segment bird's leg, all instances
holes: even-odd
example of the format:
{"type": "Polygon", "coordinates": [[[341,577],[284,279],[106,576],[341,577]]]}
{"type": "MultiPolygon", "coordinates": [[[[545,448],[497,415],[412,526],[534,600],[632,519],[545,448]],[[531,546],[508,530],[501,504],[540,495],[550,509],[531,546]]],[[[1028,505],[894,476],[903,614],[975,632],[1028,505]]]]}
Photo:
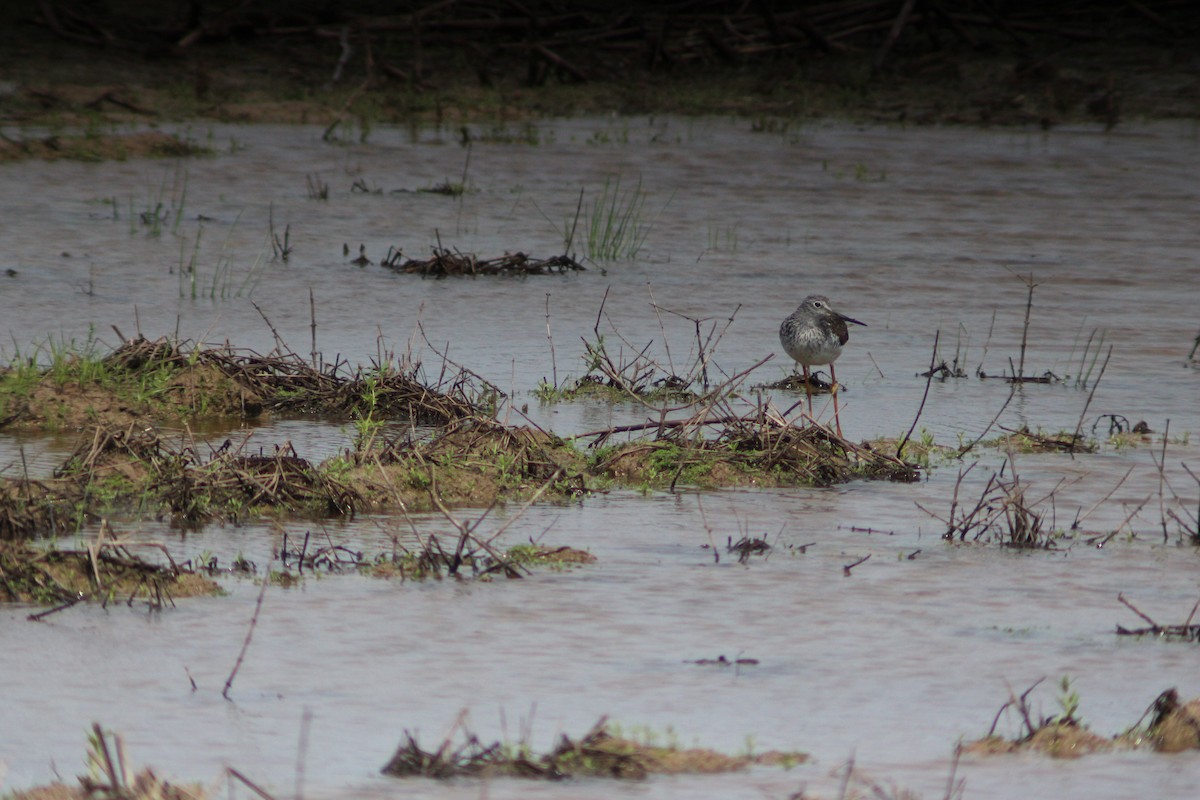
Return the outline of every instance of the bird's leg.
{"type": "Polygon", "coordinates": [[[840,422],[838,404],[838,394],[839,386],[837,382],[835,369],[833,363],[830,363],[831,381],[831,391],[833,398],[833,404],[835,419],[835,425],[837,432],[839,438],[844,438],[840,426],[840,422]]]}
{"type": "Polygon", "coordinates": [[[807,401],[808,413],[809,418],[811,419],[813,414],[812,395],[808,365],[802,365],[807,401]]]}

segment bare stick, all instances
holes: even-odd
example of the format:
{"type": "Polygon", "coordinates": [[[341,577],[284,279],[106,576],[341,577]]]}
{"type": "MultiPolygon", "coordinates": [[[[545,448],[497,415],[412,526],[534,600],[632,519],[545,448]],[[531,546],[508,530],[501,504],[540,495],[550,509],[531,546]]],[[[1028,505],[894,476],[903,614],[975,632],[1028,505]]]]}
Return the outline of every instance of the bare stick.
{"type": "Polygon", "coordinates": [[[274,326],[258,304],[251,300],[251,304],[265,321],[272,333],[275,340],[277,350],[281,355],[287,353],[291,352],[274,326]]]}
{"type": "Polygon", "coordinates": [[[956,784],[956,776],[962,751],[961,747],[956,747],[955,749],[950,771],[944,796],[944,800],[952,800],[956,796],[961,798],[965,784],[965,780],[956,784]]]}
{"type": "Polygon", "coordinates": [[[310,354],[312,359],[313,369],[319,371],[317,360],[317,324],[315,316],[315,300],[313,290],[310,286],[309,294],[310,296],[310,308],[311,350],[310,354]]]}
{"type": "Polygon", "coordinates": [[[852,569],[868,560],[872,556],[869,554],[843,567],[845,577],[850,577],[852,569]]]}
{"type": "Polygon", "coordinates": [[[298,748],[294,797],[298,800],[303,800],[304,780],[309,738],[309,733],[313,716],[311,708],[305,706],[302,715],[298,748]]]}
{"type": "Polygon", "coordinates": [[[1029,714],[1029,709],[1027,699],[1029,695],[1044,679],[1044,676],[1030,686],[1025,692],[1021,694],[1018,708],[1025,722],[1031,736],[1036,733],[1036,729],[1031,720],[1029,714]]]}
{"type": "Polygon", "coordinates": [[[969,444],[959,450],[957,456],[960,458],[976,446],[987,434],[996,423],[1014,397],[1018,384],[1015,383],[1011,385],[1009,394],[1005,401],[993,418],[977,438],[969,444]]]}
{"type": "Polygon", "coordinates": [[[463,170],[461,180],[460,182],[465,192],[468,172],[471,156],[473,143],[468,142],[466,148],[467,151],[463,170]]]}
{"type": "Polygon", "coordinates": [[[249,646],[258,620],[266,590],[270,580],[270,568],[271,562],[268,561],[253,615],[242,646],[234,666],[225,683],[222,696],[229,701],[229,692],[236,675],[240,669],[249,646]]]}
{"type": "Polygon", "coordinates": [[[714,538],[712,529],[708,522],[701,498],[701,493],[696,494],[697,503],[701,516],[703,525],[708,536],[710,546],[713,552],[714,562],[719,564],[720,560],[720,554],[714,538]]]}
{"type": "Polygon", "coordinates": [[[570,231],[565,243],[564,255],[568,255],[571,248],[576,231],[581,212],[582,204],[584,196],[584,189],[581,187],[580,193],[575,214],[570,231]]]}
{"type": "Polygon", "coordinates": [[[1034,283],[1034,277],[1032,273],[1026,278],[1009,269],[1008,271],[1017,276],[1028,288],[1028,293],[1022,337],[1019,361],[1016,373],[1013,377],[1018,380],[1024,378],[1024,368],[1028,334],[1030,323],[1033,292],[1034,288],[1040,284],[1034,283]]]}
{"type": "Polygon", "coordinates": [[[545,303],[546,311],[545,315],[546,327],[546,333],[549,344],[552,360],[552,385],[554,389],[558,389],[556,359],[555,348],[551,332],[550,299],[551,295],[548,291],[545,296],[545,303]]]}
{"type": "Polygon", "coordinates": [[[935,338],[931,360],[930,368],[927,374],[927,379],[922,399],[915,417],[910,428],[897,448],[896,457],[901,459],[903,450],[910,438],[917,424],[922,412],[927,399],[936,362],[938,344],[940,337],[940,328],[935,334],[935,338]]]}
{"type": "Polygon", "coordinates": [[[1186,630],[1190,626],[1198,610],[1200,610],[1200,600],[1198,600],[1188,617],[1183,626],[1186,630]]]}
{"type": "Polygon", "coordinates": [[[600,335],[598,330],[600,322],[611,286],[605,288],[606,289],[601,302],[593,329],[595,335],[599,340],[600,335]]]}
{"type": "Polygon", "coordinates": [[[866,355],[876,369],[882,380],[887,378],[886,377],[870,352],[871,351],[867,351],[866,355]]]}
{"type": "MultiPolygon", "coordinates": [[[[668,368],[673,376],[675,374],[675,370],[663,321],[660,308],[653,293],[652,285],[648,281],[647,286],[647,291],[650,297],[651,305],[656,314],[663,339],[664,348],[666,353],[668,368]]],[[[697,338],[699,342],[699,320],[696,320],[697,338]]],[[[701,350],[700,357],[703,358],[703,350],[701,350]]]]}
{"type": "Polygon", "coordinates": [[[1169,433],[1170,420],[1167,419],[1163,435],[1162,444],[1162,450],[1158,465],[1159,477],[1159,494],[1160,516],[1164,540],[1164,544],[1168,539],[1164,494],[1165,472],[1165,459],[1169,433]]]}
{"type": "Polygon", "coordinates": [[[264,800],[276,800],[273,796],[260,787],[236,769],[231,767],[227,767],[226,771],[228,775],[236,779],[264,800]]]}
{"type": "Polygon", "coordinates": [[[839,800],[844,800],[847,796],[848,786],[852,777],[854,769],[854,755],[852,753],[845,767],[846,771],[839,792],[839,800]]]}
{"type": "Polygon", "coordinates": [[[1094,504],[1081,516],[1076,519],[1071,528],[1076,530],[1080,524],[1104,502],[1110,498],[1129,476],[1137,465],[1133,465],[1108,493],[1094,504]]]}
{"type": "Polygon", "coordinates": [[[1068,452],[1073,453],[1078,441],[1085,416],[1104,373],[1112,353],[1112,345],[1110,345],[1100,371],[1090,391],[1078,421],[1077,426],[1073,435],[1071,445],[1068,452]]]}
{"type": "Polygon", "coordinates": [[[1149,624],[1155,629],[1159,629],[1161,626],[1152,619],[1142,612],[1124,597],[1123,593],[1118,593],[1118,601],[1120,602],[1149,624]]]}
{"type": "MultiPolygon", "coordinates": [[[[482,544],[489,545],[500,536],[528,510],[542,495],[549,488],[564,475],[564,469],[558,468],[546,480],[526,501],[517,512],[513,515],[491,536],[482,544]]],[[[478,537],[473,537],[478,541],[478,537]]]]}

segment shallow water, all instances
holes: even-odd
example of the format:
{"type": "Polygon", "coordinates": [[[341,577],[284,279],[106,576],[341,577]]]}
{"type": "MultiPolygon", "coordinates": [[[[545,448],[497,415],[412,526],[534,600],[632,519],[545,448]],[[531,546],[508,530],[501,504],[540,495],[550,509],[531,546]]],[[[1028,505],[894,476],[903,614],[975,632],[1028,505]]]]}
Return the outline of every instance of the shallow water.
{"type": "MultiPolygon", "coordinates": [[[[109,326],[269,351],[276,344],[253,299],[296,353],[311,350],[310,288],[316,301],[317,350],[363,364],[384,349],[417,355],[436,373],[442,351],[513,395],[535,423],[566,435],[645,417],[643,410],[589,401],[541,407],[528,393],[545,377],[576,375],[606,290],[606,339],[686,366],[694,353],[694,323],[649,305],[729,326],[713,358],[730,375],[779,350],[775,328],[807,292],[820,291],[863,322],[837,365],[848,437],[901,434],[917,414],[936,330],[947,358],[963,346],[965,366],[999,374],[1018,358],[1027,291],[1013,271],[1036,278],[1025,373],[1056,372],[1064,383],[1023,387],[999,424],[1074,430],[1089,396],[1075,385],[1086,338],[1099,327],[1113,354],[1083,422],[1116,413],[1179,437],[1197,432],[1196,372],[1184,363],[1197,328],[1194,213],[1200,194],[1199,140],[1190,124],[1036,133],[811,125],[776,134],[752,134],[744,121],[584,119],[538,126],[539,144],[477,141],[471,152],[468,193],[459,200],[409,191],[461,176],[465,154],[452,133],[376,129],[367,143],[323,144],[316,128],[227,127],[193,130],[221,151],[209,160],[88,165],[32,163],[0,166],[6,220],[0,296],[7,358],[62,340],[117,342],[109,326]],[[562,250],[561,229],[584,186],[591,197],[616,174],[647,192],[646,217],[657,219],[638,258],[562,278],[433,281],[348,264],[342,244],[378,260],[392,244],[419,256],[435,241],[486,257],[517,249],[542,257],[562,250]],[[162,199],[184,211],[154,238],[133,216],[162,199]],[[269,215],[295,246],[288,263],[270,261],[269,215]],[[330,183],[327,203],[305,197],[309,173],[330,183]],[[197,298],[177,271],[196,252],[197,298]],[[384,193],[351,193],[355,178],[384,193]]],[[[552,797],[785,797],[802,788],[837,797],[837,768],[850,758],[877,781],[941,797],[957,740],[984,735],[1001,703],[1045,675],[1038,709],[1052,715],[1057,678],[1073,676],[1091,729],[1111,735],[1134,723],[1163,688],[1199,695],[1193,646],[1117,638],[1114,626],[1142,624],[1115,599],[1121,592],[1161,622],[1181,623],[1196,600],[1196,551],[1162,534],[1156,444],[1086,456],[1016,456],[1032,498],[1057,490],[1050,513],[1060,528],[1102,500],[1080,527],[1099,535],[1122,531],[1100,550],[1081,536],[1055,552],[1021,553],[941,542],[941,524],[916,506],[946,513],[958,468],[942,465],[919,485],[860,483],[829,489],[597,496],[572,505],[531,507],[504,537],[591,549],[597,564],[519,581],[387,583],[346,576],[311,578],[296,589],[270,589],[231,703],[220,698],[259,592],[248,580],[226,579],[230,597],[187,601],[160,615],[125,607],[73,609],[33,624],[20,607],[0,610],[4,788],[20,787],[81,771],[87,727],[94,718],[124,735],[132,758],[178,778],[209,780],[230,764],[281,795],[293,793],[301,760],[305,796],[552,797]],[[810,764],[727,776],[658,778],[642,784],[402,783],[377,775],[407,727],[431,747],[465,708],[481,737],[581,735],[600,715],[721,750],[799,749],[813,754],[810,764]],[[775,549],[740,566],[723,546],[745,534],[766,536],[775,549]],[[685,663],[722,654],[760,660],[738,671],[685,663]],[[305,714],[311,714],[307,754],[298,753],[305,714]]],[[[1034,756],[962,760],[967,798],[1194,796],[1200,756],[1135,753],[1058,762],[1034,756]]],[[[1009,395],[1006,384],[973,378],[932,384],[919,424],[947,445],[980,435],[1009,395]]],[[[176,557],[244,555],[264,566],[281,537],[270,525],[218,526],[184,534],[151,523],[127,526],[136,538],[167,542],[176,557]]],[[[320,461],[350,444],[353,425],[290,419],[200,435],[266,449],[289,441],[300,455],[320,461]]],[[[291,536],[311,531],[370,553],[388,549],[403,520],[376,518],[284,526],[291,536]]],[[[73,445],[71,439],[0,437],[3,474],[48,474],[73,445]]],[[[1168,483],[1195,509],[1196,485],[1179,464],[1198,461],[1190,439],[1167,446],[1168,483]]],[[[1000,458],[992,453],[964,480],[963,496],[977,495],[1000,458]]],[[[790,368],[778,355],[748,381],[773,381],[790,368]]],[[[424,531],[448,531],[439,516],[418,517],[424,531]]]]}

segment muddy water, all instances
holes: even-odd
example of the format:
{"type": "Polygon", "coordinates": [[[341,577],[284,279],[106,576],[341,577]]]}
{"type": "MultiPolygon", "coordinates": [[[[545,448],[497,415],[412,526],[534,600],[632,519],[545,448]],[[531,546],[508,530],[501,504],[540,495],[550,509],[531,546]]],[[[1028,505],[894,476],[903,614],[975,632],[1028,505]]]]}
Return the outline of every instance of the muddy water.
{"type": "MultiPolygon", "coordinates": [[[[1075,386],[1086,338],[1098,328],[1113,354],[1083,424],[1113,413],[1169,430],[1167,482],[1194,509],[1197,488],[1180,463],[1197,464],[1196,372],[1184,364],[1198,325],[1194,219],[1200,192],[1200,138],[1186,124],[1042,133],[809,126],[758,135],[739,122],[587,119],[514,130],[538,142],[476,141],[461,200],[411,191],[461,177],[465,155],[452,132],[375,129],[367,143],[323,144],[314,128],[193,128],[218,154],[184,163],[22,164],[0,167],[6,266],[18,275],[0,278],[6,356],[46,352],[49,341],[117,340],[110,327],[269,350],[276,344],[253,299],[293,351],[310,352],[313,291],[318,351],[362,364],[383,350],[418,356],[436,372],[442,351],[512,394],[536,423],[567,434],[645,417],[640,410],[591,402],[541,406],[528,394],[544,377],[576,375],[605,293],[605,342],[687,366],[694,352],[694,323],[649,304],[713,324],[734,317],[713,358],[730,375],[779,350],[775,327],[807,292],[821,291],[864,322],[838,364],[846,434],[862,437],[906,431],[920,404],[935,331],[944,355],[998,374],[1018,359],[1027,290],[1013,271],[1037,280],[1024,372],[1067,376],[1063,384],[1024,387],[1007,406],[1001,425],[1075,429],[1089,394],[1075,386]],[[644,217],[655,222],[638,257],[560,279],[429,281],[347,263],[343,243],[377,260],[393,245],[416,257],[436,241],[487,257],[516,249],[543,256],[562,250],[561,229],[584,187],[590,199],[615,175],[646,192],[644,217]],[[270,260],[269,217],[295,248],[287,263],[270,260]],[[157,236],[136,217],[161,202],[170,212],[157,236]],[[306,198],[307,175],[330,184],[329,201],[306,198]]],[[[428,797],[785,797],[801,788],[836,797],[847,758],[875,780],[941,797],[956,740],[984,734],[1007,694],[1048,676],[1038,710],[1056,713],[1054,681],[1071,674],[1093,730],[1112,734],[1133,723],[1163,688],[1199,695],[1194,647],[1116,638],[1114,626],[1142,624],[1115,599],[1120,591],[1162,622],[1182,622],[1197,597],[1197,552],[1162,534],[1158,475],[1149,445],[1081,457],[1018,455],[1018,467],[1034,498],[1059,489],[1043,507],[1060,528],[1081,515],[1087,534],[1121,533],[1099,549],[1081,535],[1055,552],[1028,554],[942,543],[940,523],[915,505],[945,514],[958,468],[944,465],[920,485],[858,484],[830,489],[641,496],[631,491],[528,510],[505,537],[590,548],[597,564],[516,582],[404,584],[325,576],[289,590],[272,588],[230,703],[220,696],[257,598],[257,586],[228,578],[229,597],[187,602],[170,611],[76,609],[33,625],[19,608],[0,611],[4,787],[19,787],[80,771],[86,727],[94,718],[123,733],[134,759],[180,777],[210,779],[231,764],[283,795],[295,792],[300,761],[307,797],[394,796],[399,785],[376,774],[408,727],[431,746],[465,708],[478,733],[550,743],[559,731],[579,735],[601,715],[722,750],[801,749],[814,755],[809,765],[720,777],[655,779],[644,785],[423,784],[403,788],[428,797]],[[722,545],[745,534],[766,535],[774,551],[740,566],[722,545]],[[736,671],[686,663],[723,654],[760,660],[736,671]],[[306,756],[298,752],[305,715],[311,715],[306,756]]],[[[1127,754],[1060,763],[1034,757],[963,760],[967,797],[1193,797],[1200,757],[1127,754]]],[[[979,435],[1009,395],[1004,383],[969,379],[933,384],[919,424],[945,444],[979,435]]],[[[147,523],[134,536],[168,543],[179,556],[243,554],[264,566],[280,538],[269,526],[214,527],[185,535],[147,523]]],[[[291,443],[301,455],[320,460],[350,443],[354,429],[341,423],[279,420],[253,430],[248,447],[291,443]]],[[[403,521],[377,518],[286,527],[373,552],[389,548],[403,521]]],[[[0,467],[50,471],[70,440],[0,437],[0,467]]],[[[999,460],[993,453],[965,479],[962,494],[978,493],[999,460]]],[[[748,381],[770,382],[789,369],[778,355],[748,381]]],[[[420,517],[423,530],[446,531],[444,520],[420,517]]],[[[216,441],[251,431],[213,430],[216,441]]]]}

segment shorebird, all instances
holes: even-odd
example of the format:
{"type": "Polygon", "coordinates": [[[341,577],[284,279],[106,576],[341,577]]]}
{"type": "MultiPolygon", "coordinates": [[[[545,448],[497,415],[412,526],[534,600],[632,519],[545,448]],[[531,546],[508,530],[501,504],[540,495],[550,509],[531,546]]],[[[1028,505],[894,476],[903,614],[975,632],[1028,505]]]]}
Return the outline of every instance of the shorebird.
{"type": "Polygon", "coordinates": [[[782,322],[779,333],[781,343],[787,354],[802,367],[808,404],[809,418],[813,414],[809,368],[816,365],[829,365],[835,418],[838,436],[842,436],[838,414],[837,383],[833,362],[840,356],[842,348],[849,339],[847,324],[867,325],[833,309],[828,298],[822,295],[810,295],[803,300],[796,310],[782,322]]]}

